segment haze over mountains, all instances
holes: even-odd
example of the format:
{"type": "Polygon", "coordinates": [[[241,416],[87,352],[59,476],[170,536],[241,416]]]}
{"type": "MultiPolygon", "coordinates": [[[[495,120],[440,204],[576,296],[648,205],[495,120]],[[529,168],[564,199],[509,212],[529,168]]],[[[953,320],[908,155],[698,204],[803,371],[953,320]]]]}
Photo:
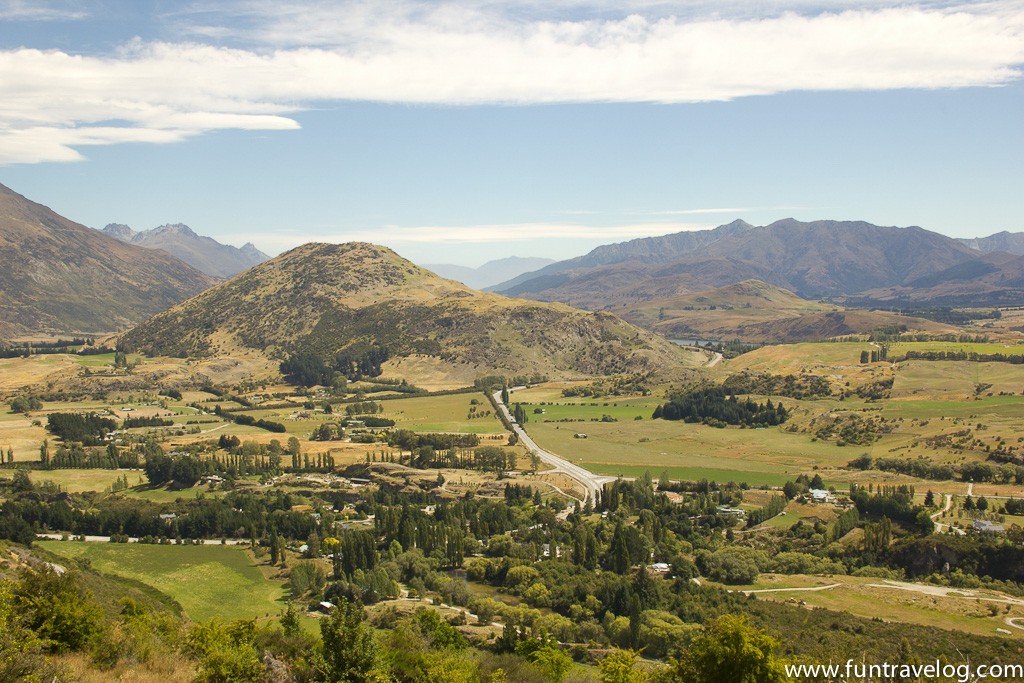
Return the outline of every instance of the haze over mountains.
{"type": "Polygon", "coordinates": [[[587,309],[617,307],[681,295],[755,279],[792,291],[803,298],[854,301],[861,305],[903,305],[914,302],[954,305],[997,305],[1024,301],[1024,258],[999,252],[984,253],[959,241],[918,227],[884,227],[857,221],[801,221],[786,219],[759,228],[739,220],[710,230],[639,239],[599,248],[582,257],[559,262],[490,288],[494,291],[546,301],[559,301],[587,309]]]}
{"type": "Polygon", "coordinates": [[[476,268],[451,264],[421,264],[426,268],[446,278],[457,280],[475,289],[485,289],[519,276],[524,273],[531,272],[556,262],[552,258],[510,256],[505,258],[490,261],[476,268]]]}
{"type": "Polygon", "coordinates": [[[138,322],[212,285],[214,281],[202,272],[163,252],[127,244],[67,219],[0,184],[0,260],[4,265],[4,277],[0,279],[0,339],[31,333],[91,333],[112,332],[138,322]]]}
{"type": "Polygon", "coordinates": [[[579,311],[562,305],[519,300],[473,290],[417,266],[384,247],[363,243],[334,245],[310,243],[291,250],[158,315],[121,336],[122,343],[130,349],[159,354],[194,357],[227,355],[255,351],[279,361],[293,354],[311,354],[331,364],[340,352],[357,359],[386,350],[385,376],[402,376],[423,386],[464,385],[485,374],[539,374],[562,378],[619,373],[652,373],[697,363],[703,359],[610,314],[579,311]]]}
{"type": "Polygon", "coordinates": [[[167,224],[145,231],[137,232],[127,225],[112,223],[104,227],[102,232],[119,240],[150,249],[161,249],[212,277],[228,278],[270,258],[248,242],[240,248],[222,244],[210,237],[198,235],[185,224],[167,224]]]}

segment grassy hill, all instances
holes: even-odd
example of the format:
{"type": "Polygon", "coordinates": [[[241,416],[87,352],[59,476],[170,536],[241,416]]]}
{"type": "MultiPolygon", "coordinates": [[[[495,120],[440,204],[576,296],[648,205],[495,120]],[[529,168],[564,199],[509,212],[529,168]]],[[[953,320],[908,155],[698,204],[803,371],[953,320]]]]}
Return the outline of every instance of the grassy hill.
{"type": "Polygon", "coordinates": [[[4,276],[0,281],[0,340],[26,334],[85,333],[111,332],[124,329],[201,291],[213,284],[212,279],[181,261],[163,252],[130,245],[74,222],[0,185],[0,260],[4,265],[4,276]]]}
{"type": "Polygon", "coordinates": [[[482,293],[418,267],[388,249],[365,243],[304,245],[252,269],[150,319],[121,337],[124,346],[151,354],[212,358],[250,349],[278,361],[297,353],[312,353],[330,362],[340,351],[356,355],[372,348],[386,350],[385,375],[427,380],[436,385],[471,383],[473,378],[492,373],[539,374],[562,378],[627,373],[668,373],[681,365],[701,363],[701,359],[608,313],[579,311],[563,305],[511,299],[496,294],[482,293]]]}

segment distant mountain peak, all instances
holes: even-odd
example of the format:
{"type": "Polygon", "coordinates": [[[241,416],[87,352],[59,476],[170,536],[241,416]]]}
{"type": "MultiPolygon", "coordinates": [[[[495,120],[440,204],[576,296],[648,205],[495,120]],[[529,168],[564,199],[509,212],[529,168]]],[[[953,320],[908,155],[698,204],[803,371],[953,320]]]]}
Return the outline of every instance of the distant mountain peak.
{"type": "Polygon", "coordinates": [[[103,228],[102,232],[107,235],[123,241],[130,242],[137,233],[128,225],[116,223],[110,223],[103,228]]]}
{"type": "Polygon", "coordinates": [[[254,265],[266,261],[270,258],[248,242],[242,249],[222,244],[210,237],[197,234],[185,223],[168,223],[149,230],[137,232],[126,224],[110,223],[103,230],[104,234],[135,245],[152,249],[162,249],[208,275],[220,278],[231,277],[254,265]]]}
{"type": "Polygon", "coordinates": [[[181,223],[174,223],[172,224],[165,224],[157,227],[150,231],[149,232],[156,234],[178,234],[190,237],[200,237],[188,225],[181,223]]]}

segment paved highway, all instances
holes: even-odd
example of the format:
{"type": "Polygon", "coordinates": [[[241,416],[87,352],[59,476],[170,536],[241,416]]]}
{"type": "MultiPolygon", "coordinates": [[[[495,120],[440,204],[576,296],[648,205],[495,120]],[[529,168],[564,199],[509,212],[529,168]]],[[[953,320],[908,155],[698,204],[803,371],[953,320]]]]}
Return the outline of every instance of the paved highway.
{"type": "MultiPolygon", "coordinates": [[[[615,481],[616,477],[596,474],[538,446],[520,425],[513,418],[508,408],[501,400],[501,392],[497,391],[493,396],[495,404],[498,405],[520,440],[529,450],[536,453],[542,461],[552,466],[553,469],[544,471],[548,473],[563,473],[581,484],[592,504],[596,504],[599,493],[605,483],[615,481]]],[[[514,387],[509,389],[510,395],[513,391],[526,387],[514,387]]]]}

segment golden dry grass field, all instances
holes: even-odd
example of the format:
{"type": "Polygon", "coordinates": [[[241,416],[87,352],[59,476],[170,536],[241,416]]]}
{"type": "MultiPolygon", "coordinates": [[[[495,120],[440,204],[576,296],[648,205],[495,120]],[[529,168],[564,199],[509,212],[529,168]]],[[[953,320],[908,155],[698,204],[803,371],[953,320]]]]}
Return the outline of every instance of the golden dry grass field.
{"type": "Polygon", "coordinates": [[[874,578],[839,575],[825,576],[762,574],[754,585],[728,586],[728,590],[749,592],[761,600],[803,604],[809,607],[820,607],[868,618],[881,618],[887,621],[902,622],[991,636],[998,635],[1024,641],[1024,630],[1007,624],[1007,620],[1024,618],[1024,600],[995,591],[980,589],[958,589],[874,578]],[[884,615],[880,613],[879,605],[885,605],[884,615]]]}

